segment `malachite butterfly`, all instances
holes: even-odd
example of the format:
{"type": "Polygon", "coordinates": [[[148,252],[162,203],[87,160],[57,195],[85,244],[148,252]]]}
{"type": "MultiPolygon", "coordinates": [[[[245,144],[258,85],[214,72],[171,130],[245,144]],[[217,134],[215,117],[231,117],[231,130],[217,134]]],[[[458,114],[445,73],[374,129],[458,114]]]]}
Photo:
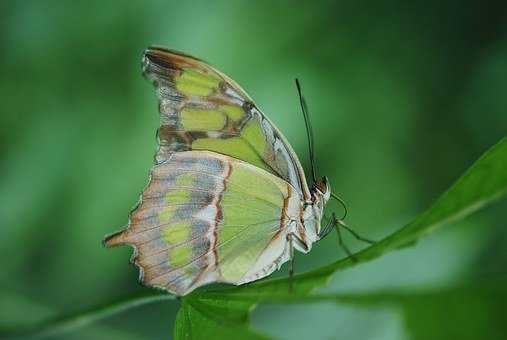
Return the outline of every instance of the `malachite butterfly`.
{"type": "Polygon", "coordinates": [[[304,253],[310,252],[312,245],[329,231],[328,227],[320,228],[324,206],[332,194],[327,179],[318,180],[309,188],[299,159],[283,135],[238,84],[224,74],[202,61],[182,53],[160,48],[149,48],[144,53],[142,64],[144,75],[154,83],[159,98],[160,126],[158,133],[159,148],[156,154],[156,165],[152,168],[149,183],[142,193],[139,203],[131,213],[127,228],[106,238],[105,245],[112,246],[126,244],[135,248],[132,260],[140,269],[140,279],[145,285],[164,289],[177,295],[184,295],[205,284],[219,282],[239,285],[265,277],[293,257],[293,248],[304,253]]]}

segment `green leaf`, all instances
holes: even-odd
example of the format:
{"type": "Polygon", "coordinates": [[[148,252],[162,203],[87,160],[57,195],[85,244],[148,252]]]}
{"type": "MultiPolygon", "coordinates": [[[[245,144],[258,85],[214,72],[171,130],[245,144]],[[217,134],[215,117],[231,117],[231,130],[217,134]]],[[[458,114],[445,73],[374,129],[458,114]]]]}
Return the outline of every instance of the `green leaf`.
{"type": "Polygon", "coordinates": [[[249,329],[247,325],[249,311],[252,304],[239,301],[218,300],[193,297],[182,298],[182,305],[177,315],[174,338],[178,340],[207,339],[213,340],[232,339],[239,339],[258,340],[267,339],[266,337],[249,329]]]}
{"type": "Polygon", "coordinates": [[[408,294],[385,294],[377,296],[370,296],[371,302],[363,302],[364,307],[369,307],[373,303],[385,304],[399,306],[403,313],[407,330],[413,340],[431,339],[436,340],[457,339],[464,340],[487,339],[505,339],[505,317],[507,310],[507,283],[504,279],[499,282],[493,282],[454,287],[441,290],[408,294]]]}
{"type": "Polygon", "coordinates": [[[0,339],[35,338],[41,338],[54,337],[98,321],[104,318],[120,313],[129,309],[156,302],[176,300],[173,295],[148,292],[138,294],[103,304],[78,312],[26,325],[18,325],[14,327],[4,328],[0,328],[0,339]]]}
{"type": "MultiPolygon", "coordinates": [[[[384,291],[356,294],[341,294],[337,295],[323,294],[306,296],[290,302],[307,303],[332,302],[366,308],[382,306],[388,306],[399,310],[411,339],[419,340],[428,339],[438,340],[453,339],[467,340],[484,339],[501,339],[505,337],[505,314],[507,310],[507,282],[505,277],[494,281],[481,281],[452,287],[414,292],[384,291]]],[[[278,302],[285,302],[282,298],[278,302]]]]}

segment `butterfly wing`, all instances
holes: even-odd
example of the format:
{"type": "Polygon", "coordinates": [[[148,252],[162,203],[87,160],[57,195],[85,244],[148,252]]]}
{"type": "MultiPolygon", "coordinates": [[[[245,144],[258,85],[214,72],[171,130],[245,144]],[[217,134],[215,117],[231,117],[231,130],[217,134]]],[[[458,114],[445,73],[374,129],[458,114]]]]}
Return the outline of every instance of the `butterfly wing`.
{"type": "Polygon", "coordinates": [[[159,99],[159,109],[161,116],[161,125],[158,131],[159,147],[156,157],[158,162],[164,162],[173,152],[193,150],[207,150],[230,156],[257,166],[287,181],[307,200],[310,196],[304,173],[298,158],[285,138],[258,108],[244,90],[231,79],[204,62],[184,54],[159,48],[151,48],[144,52],[143,71],[146,77],[155,83],[159,99]]]}
{"type": "Polygon", "coordinates": [[[133,260],[141,268],[141,277],[144,284],[166,289],[178,295],[183,295],[198,287],[210,282],[223,282],[237,284],[251,281],[268,275],[288,259],[286,235],[294,226],[293,219],[299,216],[301,208],[301,198],[289,183],[258,167],[224,155],[205,151],[186,151],[172,154],[166,161],[152,168],[150,182],[142,194],[140,202],[132,213],[127,229],[111,236],[104,241],[108,247],[123,244],[132,245],[135,249],[133,260]]]}

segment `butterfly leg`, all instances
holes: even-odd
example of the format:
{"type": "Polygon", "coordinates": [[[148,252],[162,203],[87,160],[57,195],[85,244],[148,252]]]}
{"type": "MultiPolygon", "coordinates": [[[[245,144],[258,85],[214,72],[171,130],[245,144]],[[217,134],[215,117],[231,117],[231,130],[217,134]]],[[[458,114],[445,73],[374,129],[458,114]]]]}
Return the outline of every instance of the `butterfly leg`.
{"type": "Polygon", "coordinates": [[[355,262],[358,259],[356,259],[348,248],[343,241],[342,235],[340,229],[343,228],[353,235],[355,238],[366,243],[373,244],[376,242],[363,237],[358,234],[349,227],[341,220],[337,219],[335,213],[332,214],[332,218],[331,220],[336,231],[338,236],[338,240],[339,244],[346,253],[351,260],[355,262]]]}
{"type": "Polygon", "coordinates": [[[376,242],[363,237],[358,234],[352,229],[348,226],[341,220],[337,220],[337,223],[351,234],[358,240],[369,244],[375,244],[376,242]]]}
{"type": "Polygon", "coordinates": [[[347,255],[352,261],[356,261],[355,257],[353,255],[349,249],[345,244],[343,241],[342,235],[340,229],[340,221],[337,219],[335,214],[333,212],[332,217],[332,222],[338,236],[338,242],[340,247],[344,250],[347,255]]]}
{"type": "Polygon", "coordinates": [[[291,293],[293,288],[293,284],[294,266],[294,243],[293,245],[294,236],[292,233],[288,233],[290,234],[287,234],[287,239],[289,247],[289,276],[288,280],[289,284],[289,293],[291,293]]]}

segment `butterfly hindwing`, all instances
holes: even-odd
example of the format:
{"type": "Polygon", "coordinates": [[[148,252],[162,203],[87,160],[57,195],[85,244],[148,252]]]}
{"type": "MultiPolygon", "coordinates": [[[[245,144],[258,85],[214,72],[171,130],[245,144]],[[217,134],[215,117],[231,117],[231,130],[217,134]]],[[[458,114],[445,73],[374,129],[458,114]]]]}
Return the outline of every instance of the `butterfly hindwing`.
{"type": "Polygon", "coordinates": [[[161,125],[158,131],[159,147],[156,157],[158,162],[163,162],[174,152],[194,150],[209,150],[245,161],[280,177],[290,183],[306,200],[310,195],[302,168],[296,155],[281,133],[265,116],[241,87],[228,77],[207,64],[197,59],[180,53],[159,48],[151,48],[144,52],[143,71],[146,77],[154,82],[158,93],[161,118],[161,125]]]}
{"type": "Polygon", "coordinates": [[[288,259],[286,237],[291,225],[291,216],[298,216],[301,206],[301,198],[290,184],[262,169],[239,160],[212,152],[200,151],[175,152],[165,161],[152,169],[150,182],[142,194],[140,202],[132,213],[128,228],[106,239],[106,245],[129,244],[135,248],[134,261],[141,268],[143,284],[166,289],[179,295],[183,295],[195,288],[210,282],[244,283],[267,275],[288,259]]]}

